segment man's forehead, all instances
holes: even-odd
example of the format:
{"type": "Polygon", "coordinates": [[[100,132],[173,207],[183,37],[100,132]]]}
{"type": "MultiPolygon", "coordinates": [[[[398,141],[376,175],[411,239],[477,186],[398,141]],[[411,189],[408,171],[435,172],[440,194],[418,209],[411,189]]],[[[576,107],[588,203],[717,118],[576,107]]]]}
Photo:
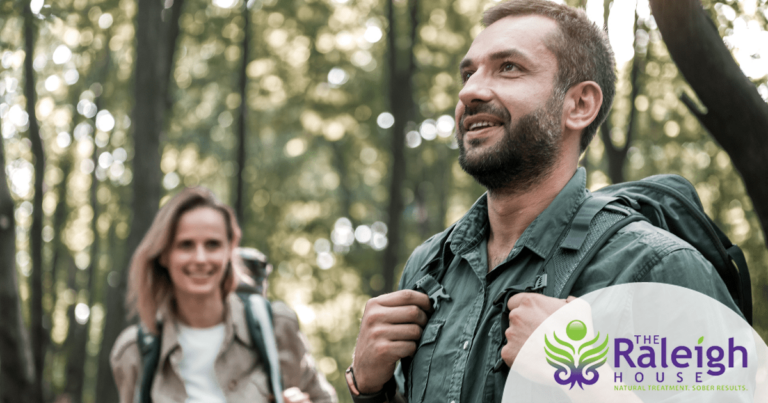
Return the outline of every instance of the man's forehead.
{"type": "Polygon", "coordinates": [[[555,21],[547,17],[536,15],[525,15],[523,16],[511,16],[500,19],[489,26],[476,37],[469,50],[462,65],[467,64],[468,59],[474,61],[486,57],[490,57],[501,52],[508,52],[513,49],[516,55],[526,56],[530,59],[539,59],[548,54],[554,57],[547,45],[547,41],[559,29],[555,21]]]}

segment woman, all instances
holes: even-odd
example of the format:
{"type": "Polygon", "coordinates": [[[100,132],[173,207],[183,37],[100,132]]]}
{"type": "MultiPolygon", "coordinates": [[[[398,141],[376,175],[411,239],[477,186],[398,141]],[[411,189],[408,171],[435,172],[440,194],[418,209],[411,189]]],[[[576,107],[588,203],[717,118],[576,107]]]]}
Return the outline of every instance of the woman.
{"type": "MultiPolygon", "coordinates": [[[[234,293],[239,277],[232,263],[233,253],[240,240],[241,232],[231,209],[217,200],[209,190],[201,188],[184,189],[160,209],[151,226],[133,256],[129,276],[128,305],[132,313],[138,313],[144,332],[159,335],[160,345],[159,361],[152,381],[151,396],[153,402],[267,402],[272,400],[270,383],[259,356],[252,345],[242,302],[234,293]]],[[[122,403],[133,402],[142,378],[142,360],[137,341],[138,327],[132,326],[120,333],[111,354],[111,365],[122,403]]],[[[293,388],[283,395],[287,402],[309,402],[307,396],[293,388]]]]}
{"type": "MultiPolygon", "coordinates": [[[[293,386],[295,391],[305,391],[313,403],[337,403],[337,397],[334,389],[317,369],[310,351],[309,343],[299,329],[299,323],[296,313],[284,301],[270,301],[274,320],[274,332],[277,340],[279,357],[279,364],[282,376],[282,380],[285,385],[293,386]]],[[[246,275],[251,281],[247,284],[242,281],[238,286],[237,292],[244,291],[261,295],[267,297],[268,278],[273,269],[265,254],[254,248],[240,247],[234,252],[238,258],[234,261],[242,266],[241,273],[246,275]]]]}

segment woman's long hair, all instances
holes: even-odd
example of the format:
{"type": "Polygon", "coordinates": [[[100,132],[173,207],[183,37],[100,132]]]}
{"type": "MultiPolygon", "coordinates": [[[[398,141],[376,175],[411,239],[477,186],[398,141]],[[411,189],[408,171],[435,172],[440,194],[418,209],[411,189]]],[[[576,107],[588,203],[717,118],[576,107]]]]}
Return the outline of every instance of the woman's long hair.
{"type": "MultiPolygon", "coordinates": [[[[174,239],[178,223],[183,214],[197,208],[205,207],[212,208],[222,213],[225,219],[228,240],[233,254],[239,244],[241,232],[234,213],[230,207],[218,200],[210,190],[200,187],[183,189],[161,208],[155,217],[152,224],[133,255],[129,271],[129,279],[127,301],[130,316],[138,314],[141,321],[151,333],[157,333],[156,324],[158,308],[173,295],[173,285],[168,270],[160,264],[160,257],[171,245],[174,239]]],[[[221,285],[221,292],[223,299],[236,288],[239,277],[230,257],[221,285]]]]}

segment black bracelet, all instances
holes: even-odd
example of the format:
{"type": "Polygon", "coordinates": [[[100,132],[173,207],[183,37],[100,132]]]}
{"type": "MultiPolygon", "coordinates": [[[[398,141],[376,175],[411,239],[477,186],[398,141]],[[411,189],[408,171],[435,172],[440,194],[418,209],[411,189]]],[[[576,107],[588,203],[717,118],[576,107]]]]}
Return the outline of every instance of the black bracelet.
{"type": "Polygon", "coordinates": [[[354,368],[350,365],[345,372],[351,374],[352,379],[356,390],[359,392],[359,388],[357,384],[355,375],[353,369],[354,368]]]}
{"type": "Polygon", "coordinates": [[[395,402],[395,396],[397,392],[397,384],[394,376],[384,384],[382,389],[376,393],[366,394],[361,393],[357,384],[353,368],[350,366],[345,372],[351,374],[353,383],[355,387],[360,394],[356,395],[350,391],[351,396],[354,403],[391,403],[395,402]]]}

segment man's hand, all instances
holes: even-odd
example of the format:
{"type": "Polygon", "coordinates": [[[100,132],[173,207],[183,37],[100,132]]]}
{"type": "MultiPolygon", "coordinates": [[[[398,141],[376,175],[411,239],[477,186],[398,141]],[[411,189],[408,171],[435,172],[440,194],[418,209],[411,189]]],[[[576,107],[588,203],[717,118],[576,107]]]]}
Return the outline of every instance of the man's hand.
{"type": "Polygon", "coordinates": [[[509,327],[505,331],[505,336],[507,340],[507,344],[501,349],[501,357],[510,368],[525,342],[540,324],[552,314],[567,303],[577,298],[570,296],[566,300],[554,298],[535,293],[520,293],[513,296],[508,300],[507,305],[510,310],[509,317],[509,327]]]}
{"type": "Polygon", "coordinates": [[[427,313],[431,311],[431,304],[427,295],[413,290],[401,290],[371,299],[367,302],[353,358],[353,369],[359,392],[365,394],[375,393],[381,390],[386,382],[393,376],[396,364],[399,359],[413,355],[417,347],[417,343],[428,320],[427,313]]]}

